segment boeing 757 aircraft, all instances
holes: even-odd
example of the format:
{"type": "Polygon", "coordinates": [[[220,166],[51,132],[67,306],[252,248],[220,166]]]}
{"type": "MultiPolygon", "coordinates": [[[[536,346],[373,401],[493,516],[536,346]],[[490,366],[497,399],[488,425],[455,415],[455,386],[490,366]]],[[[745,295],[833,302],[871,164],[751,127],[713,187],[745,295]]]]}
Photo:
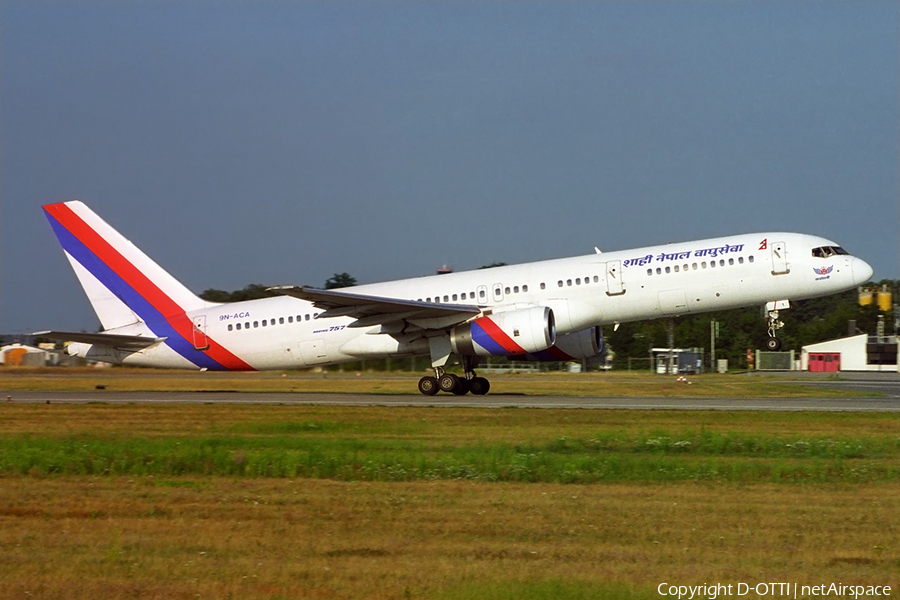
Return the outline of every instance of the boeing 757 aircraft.
{"type": "Polygon", "coordinates": [[[104,328],[101,333],[46,331],[34,335],[70,342],[68,354],[119,364],[209,370],[249,370],[301,368],[363,359],[430,355],[434,374],[419,379],[420,393],[487,394],[490,382],[474,373],[482,357],[493,356],[552,361],[587,358],[602,352],[602,325],[758,305],[765,308],[769,350],[778,350],[779,311],[788,308],[790,300],[818,297],[849,290],[869,280],[873,268],[828,239],[796,233],[768,232],[726,237],[424,277],[331,290],[289,286],[272,288],[280,297],[221,304],[201,300],[80,201],[44,205],[44,211],[104,328]],[[466,375],[462,378],[443,369],[452,353],[460,357],[466,375]]]}

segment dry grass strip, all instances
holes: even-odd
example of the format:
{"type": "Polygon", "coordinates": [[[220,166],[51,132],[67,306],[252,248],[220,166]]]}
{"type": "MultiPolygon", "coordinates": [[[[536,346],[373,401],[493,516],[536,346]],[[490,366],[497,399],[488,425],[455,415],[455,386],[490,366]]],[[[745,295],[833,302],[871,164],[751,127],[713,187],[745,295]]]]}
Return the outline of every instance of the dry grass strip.
{"type": "MultiPolygon", "coordinates": [[[[4,395],[20,390],[59,391],[93,391],[98,385],[114,391],[226,391],[244,392],[418,394],[416,382],[424,373],[394,372],[301,372],[297,371],[232,373],[122,368],[0,368],[0,390],[4,395]]],[[[505,394],[591,396],[732,397],[805,397],[862,396],[866,394],[786,382],[784,378],[758,374],[747,376],[708,374],[691,378],[690,383],[680,382],[673,376],[661,376],[634,372],[590,373],[576,374],[546,372],[514,374],[490,374],[493,394],[505,394]]]]}
{"type": "Polygon", "coordinates": [[[449,481],[398,483],[265,479],[0,478],[0,598],[442,598],[467,585],[512,586],[518,582],[556,580],[575,582],[600,592],[611,583],[633,589],[636,597],[655,597],[658,583],[789,581],[814,584],[833,581],[900,585],[900,485],[847,486],[716,485],[700,483],[613,485],[493,484],[449,481]]]}

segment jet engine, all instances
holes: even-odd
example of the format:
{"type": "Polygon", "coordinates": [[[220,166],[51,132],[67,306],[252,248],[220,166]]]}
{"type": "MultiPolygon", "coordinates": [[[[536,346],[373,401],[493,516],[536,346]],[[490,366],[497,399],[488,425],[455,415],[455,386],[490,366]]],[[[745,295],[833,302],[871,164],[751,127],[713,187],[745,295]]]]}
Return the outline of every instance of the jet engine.
{"type": "Polygon", "coordinates": [[[594,357],[600,355],[605,351],[603,335],[601,327],[597,326],[557,337],[556,343],[545,350],[535,353],[529,353],[523,356],[517,356],[515,360],[542,361],[564,361],[594,357]]]}
{"type": "Polygon", "coordinates": [[[556,328],[552,309],[539,306],[498,313],[479,318],[453,328],[449,334],[453,351],[460,355],[495,356],[517,355],[542,351],[552,346],[556,340],[556,328]]]}

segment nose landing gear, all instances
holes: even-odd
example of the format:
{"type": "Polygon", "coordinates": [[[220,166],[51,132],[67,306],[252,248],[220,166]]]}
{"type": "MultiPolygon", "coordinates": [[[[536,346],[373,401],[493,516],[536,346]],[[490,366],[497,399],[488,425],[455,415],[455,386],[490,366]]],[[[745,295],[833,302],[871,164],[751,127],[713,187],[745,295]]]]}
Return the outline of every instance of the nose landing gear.
{"type": "Polygon", "coordinates": [[[769,336],[766,342],[766,348],[770,351],[779,351],[782,347],[782,341],[776,335],[776,331],[784,327],[784,323],[779,318],[779,310],[789,308],[789,300],[769,302],[765,306],[768,334],[769,336]]]}

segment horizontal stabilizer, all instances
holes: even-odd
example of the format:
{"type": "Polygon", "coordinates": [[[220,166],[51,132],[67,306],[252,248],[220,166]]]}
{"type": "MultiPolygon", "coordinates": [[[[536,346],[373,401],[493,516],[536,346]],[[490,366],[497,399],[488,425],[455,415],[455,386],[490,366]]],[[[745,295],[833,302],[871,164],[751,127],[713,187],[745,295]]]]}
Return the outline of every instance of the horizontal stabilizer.
{"type": "Polygon", "coordinates": [[[36,336],[66,342],[75,342],[106,346],[112,348],[130,351],[137,351],[164,341],[167,338],[149,337],[144,336],[103,333],[69,332],[55,331],[43,331],[32,334],[36,336]]]}

